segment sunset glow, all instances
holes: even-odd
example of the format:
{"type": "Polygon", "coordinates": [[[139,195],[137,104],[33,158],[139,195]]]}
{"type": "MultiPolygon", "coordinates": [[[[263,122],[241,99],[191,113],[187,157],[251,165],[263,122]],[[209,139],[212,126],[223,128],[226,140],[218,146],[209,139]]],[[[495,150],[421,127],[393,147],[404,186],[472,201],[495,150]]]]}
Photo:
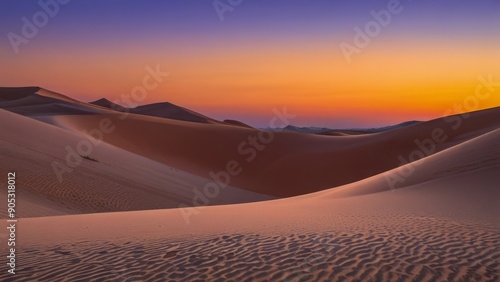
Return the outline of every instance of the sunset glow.
{"type": "MultiPolygon", "coordinates": [[[[380,32],[361,53],[353,55],[351,64],[347,62],[339,46],[341,42],[353,43],[355,26],[362,28],[373,19],[370,12],[384,9],[389,1],[374,1],[359,7],[347,1],[319,1],[321,5],[303,1],[286,2],[282,1],[245,1],[231,12],[224,13],[224,22],[220,20],[211,2],[183,1],[152,1],[150,7],[134,8],[141,1],[119,1],[120,10],[108,0],[104,5],[97,1],[73,1],[61,7],[60,12],[27,43],[19,46],[19,53],[15,53],[7,36],[0,41],[0,85],[5,86],[36,85],[71,95],[83,101],[90,101],[105,97],[113,101],[140,83],[146,66],[159,66],[171,75],[160,86],[149,93],[144,103],[168,101],[220,119],[236,119],[264,128],[274,107],[285,107],[297,115],[297,124],[310,126],[355,127],[383,125],[417,119],[427,119],[439,117],[475,92],[479,77],[492,75],[494,81],[500,81],[500,3],[496,1],[480,1],[456,5],[469,10],[467,16],[451,7],[452,1],[401,1],[402,12],[392,17],[391,23],[380,32]],[[89,14],[93,5],[102,5],[97,14],[89,14]]],[[[29,17],[41,8],[37,4],[17,3],[4,18],[0,30],[3,35],[12,32],[21,34],[23,16],[29,17]]],[[[476,109],[490,108],[500,104],[500,94],[480,102],[476,109]]]]}

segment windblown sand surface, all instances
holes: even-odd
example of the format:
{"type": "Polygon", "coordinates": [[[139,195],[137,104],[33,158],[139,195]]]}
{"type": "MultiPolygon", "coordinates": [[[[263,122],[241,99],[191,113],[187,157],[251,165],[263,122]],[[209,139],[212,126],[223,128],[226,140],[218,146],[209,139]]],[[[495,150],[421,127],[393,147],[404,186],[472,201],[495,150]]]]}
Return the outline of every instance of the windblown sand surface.
{"type": "MultiPolygon", "coordinates": [[[[309,134],[276,132],[272,141],[251,162],[245,163],[237,149],[241,142],[260,132],[256,129],[219,123],[203,123],[133,114],[122,120],[119,113],[103,107],[72,101],[49,92],[42,95],[20,94],[1,96],[0,106],[12,112],[0,110],[0,135],[1,171],[18,171],[19,222],[16,276],[12,276],[2,269],[0,279],[8,281],[500,281],[500,210],[498,206],[500,173],[500,108],[425,122],[381,133],[352,136],[320,136],[309,134]],[[50,163],[65,160],[65,145],[75,146],[83,138],[82,129],[90,130],[104,118],[109,118],[117,128],[91,153],[99,162],[85,160],[60,183],[54,175],[50,163]],[[209,206],[186,209],[166,209],[191,200],[194,189],[208,183],[208,172],[222,170],[230,159],[241,160],[243,171],[221,195],[212,199],[209,206]],[[25,113],[26,107],[19,99],[37,99],[45,97],[71,104],[58,114],[25,113]],[[414,141],[431,138],[437,128],[447,137],[420,160],[402,165],[397,157],[402,156],[406,159],[420,149],[414,141]],[[290,198],[270,200],[275,196],[295,196],[290,198]]],[[[43,102],[40,112],[55,104],[43,102]]],[[[30,100],[32,111],[40,106],[30,100]]],[[[5,205],[0,213],[5,217],[5,205]]]]}

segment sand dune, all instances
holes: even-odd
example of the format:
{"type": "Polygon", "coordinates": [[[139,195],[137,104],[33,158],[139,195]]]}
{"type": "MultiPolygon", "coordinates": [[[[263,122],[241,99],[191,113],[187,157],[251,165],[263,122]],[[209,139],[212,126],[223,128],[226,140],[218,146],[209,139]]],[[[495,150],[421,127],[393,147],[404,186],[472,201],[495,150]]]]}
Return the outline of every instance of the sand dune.
{"type": "MultiPolygon", "coordinates": [[[[319,195],[323,197],[351,197],[364,195],[374,193],[385,192],[389,189],[394,190],[407,187],[427,182],[431,182],[437,179],[475,172],[477,170],[483,170],[495,168],[500,166],[500,144],[494,140],[500,140],[500,129],[497,129],[467,141],[415,162],[360,181],[355,183],[346,185],[333,190],[324,191],[306,196],[319,195]]],[[[500,193],[495,184],[494,179],[485,178],[482,182],[487,181],[491,182],[486,187],[493,189],[486,194],[500,193]]],[[[457,195],[463,195],[458,190],[457,195]]]]}
{"type": "MultiPolygon", "coordinates": [[[[82,159],[74,152],[71,162],[79,161],[82,163],[74,168],[69,167],[67,162],[68,154],[67,146],[76,151],[80,141],[88,139],[84,136],[32,119],[11,113],[0,109],[0,132],[0,152],[2,156],[1,171],[17,171],[19,175],[19,216],[24,217],[85,213],[170,208],[177,208],[179,203],[192,204],[193,194],[192,189],[202,187],[210,180],[156,162],[105,143],[93,147],[91,154],[100,162],[94,162],[82,159]],[[56,162],[74,170],[63,174],[62,183],[58,178],[52,166],[56,162]]],[[[233,187],[227,187],[209,204],[222,204],[264,200],[272,197],[249,192],[233,187]]],[[[6,205],[0,205],[0,213],[4,219],[6,213],[6,205]]],[[[6,175],[1,174],[0,181],[6,181],[6,175]]],[[[2,196],[7,192],[2,189],[2,196]]]]}
{"type": "Polygon", "coordinates": [[[16,100],[21,99],[23,98],[31,95],[40,89],[39,87],[0,87],[0,102],[16,100]]]}
{"type": "Polygon", "coordinates": [[[100,99],[89,103],[94,105],[103,107],[117,111],[124,112],[128,111],[129,109],[113,102],[112,102],[105,98],[102,98],[100,99]]]}
{"type": "Polygon", "coordinates": [[[238,126],[246,128],[253,128],[253,127],[249,125],[239,121],[233,120],[227,120],[227,119],[222,122],[225,124],[226,124],[238,126]]]}
{"type": "Polygon", "coordinates": [[[433,138],[433,132],[436,128],[442,131],[440,138],[445,142],[437,143],[430,154],[437,152],[475,137],[483,133],[498,127],[496,120],[500,117],[500,107],[484,111],[472,113],[457,129],[452,128],[456,124],[443,119],[435,120],[381,133],[353,136],[321,136],[284,132],[274,132],[272,143],[259,142],[260,151],[250,144],[249,139],[261,135],[268,139],[269,133],[253,129],[215,124],[197,124],[171,120],[131,115],[125,121],[114,115],[58,116],[53,118],[55,124],[77,131],[93,129],[103,117],[111,119],[116,126],[116,130],[105,137],[105,141],[113,145],[160,162],[203,177],[213,172],[224,171],[229,161],[235,160],[241,165],[242,173],[231,178],[231,185],[259,193],[282,197],[300,195],[354,182],[397,167],[402,164],[401,158],[408,162],[413,152],[423,150],[415,143],[433,138]]]}
{"type": "MultiPolygon", "coordinates": [[[[325,136],[304,133],[263,131],[232,122],[195,122],[170,118],[162,114],[166,103],[142,108],[146,114],[124,113],[110,108],[109,101],[100,100],[96,105],[84,103],[54,92],[32,87],[0,90],[0,133],[1,171],[18,171],[18,263],[15,279],[5,271],[0,272],[0,279],[8,281],[461,281],[500,281],[500,215],[498,207],[500,173],[500,108],[452,116],[372,134],[325,136]],[[179,203],[192,204],[194,190],[213,181],[211,174],[227,170],[228,161],[238,161],[242,173],[229,178],[228,187],[208,201],[213,206],[177,209],[179,203]],[[53,162],[67,163],[68,147],[74,149],[84,140],[91,142],[104,119],[114,128],[102,136],[104,141],[88,152],[97,162],[75,156],[80,163],[60,182],[52,167],[53,162]],[[259,136],[268,141],[250,145],[259,136]]],[[[0,213],[4,219],[7,211],[2,204],[0,213]]]]}
{"type": "Polygon", "coordinates": [[[163,103],[158,103],[141,106],[131,109],[131,113],[150,116],[160,117],[178,120],[185,121],[204,123],[220,123],[215,120],[179,106],[169,103],[165,102],[163,103]]]}
{"type": "Polygon", "coordinates": [[[28,87],[24,88],[0,88],[0,108],[16,113],[27,116],[35,117],[68,114],[101,114],[110,113],[111,111],[100,107],[96,107],[90,104],[80,102],[64,95],[37,87],[28,87]]]}
{"type": "MultiPolygon", "coordinates": [[[[495,130],[463,144],[424,159],[408,185],[393,191],[386,183],[385,188],[367,192],[363,182],[299,197],[258,203],[208,207],[186,224],[178,210],[169,210],[39,218],[21,220],[26,232],[20,239],[25,247],[20,255],[29,258],[29,269],[20,269],[21,277],[27,279],[38,277],[53,279],[59,276],[111,281],[162,281],[166,280],[187,281],[205,280],[284,281],[494,281],[500,280],[499,217],[496,201],[500,195],[498,187],[500,151],[498,141],[500,130],[495,130]],[[492,160],[489,166],[477,166],[485,158],[492,160]],[[59,233],[52,232],[57,226],[59,233]]],[[[376,186],[383,186],[374,178],[385,178],[380,174],[369,181],[376,186]]]]}
{"type": "Polygon", "coordinates": [[[409,126],[420,122],[418,121],[409,121],[398,124],[389,126],[375,128],[353,129],[336,129],[317,127],[300,127],[289,125],[279,130],[284,131],[304,133],[332,136],[342,136],[355,135],[377,133],[392,130],[409,126]]]}
{"type": "MultiPolygon", "coordinates": [[[[34,94],[29,94],[33,88],[6,91],[9,100],[0,105],[8,110],[27,115],[72,132],[73,135],[82,136],[82,132],[97,130],[102,119],[109,119],[115,129],[112,133],[103,135],[105,145],[138,155],[207,181],[213,179],[210,175],[221,175],[226,171],[228,162],[237,161],[241,169],[241,173],[228,179],[230,185],[255,193],[277,197],[300,195],[350,183],[390,170],[422,156],[431,155],[499,127],[496,121],[500,116],[500,107],[468,114],[466,118],[459,115],[416,124],[380,133],[351,136],[322,136],[284,132],[269,132],[241,126],[232,126],[220,123],[196,123],[136,114],[125,115],[116,111],[99,106],[78,102],[63,95],[40,89],[34,94]],[[436,128],[440,130],[439,142],[428,143],[434,136],[436,128]],[[250,144],[250,139],[260,136],[266,140],[257,139],[257,144],[250,144]]],[[[162,105],[143,106],[143,109],[157,108],[162,105]]],[[[60,145],[59,150],[63,154],[65,145],[60,145]]]]}
{"type": "Polygon", "coordinates": [[[170,119],[194,122],[205,123],[221,123],[216,120],[182,107],[167,102],[151,104],[140,106],[133,108],[127,108],[119,105],[108,100],[104,98],[90,103],[91,104],[100,106],[121,112],[125,112],[142,115],[166,118],[170,119]]]}

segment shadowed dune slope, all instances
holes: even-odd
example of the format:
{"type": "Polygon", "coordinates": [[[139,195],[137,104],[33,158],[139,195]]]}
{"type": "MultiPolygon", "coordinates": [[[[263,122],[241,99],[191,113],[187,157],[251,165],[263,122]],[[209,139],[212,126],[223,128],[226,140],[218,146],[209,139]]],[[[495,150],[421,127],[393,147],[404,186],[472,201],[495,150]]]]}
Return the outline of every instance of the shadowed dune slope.
{"type": "Polygon", "coordinates": [[[170,119],[194,122],[203,123],[220,123],[220,122],[195,112],[179,106],[167,102],[151,104],[140,106],[133,108],[128,108],[121,106],[106,99],[103,98],[96,101],[89,103],[92,104],[111,109],[116,111],[132,113],[142,115],[166,118],[170,119]]]}
{"type": "Polygon", "coordinates": [[[127,108],[110,101],[104,98],[102,98],[100,99],[89,103],[94,105],[103,107],[117,111],[124,112],[128,111],[129,109],[127,108]]]}
{"type": "Polygon", "coordinates": [[[79,114],[100,114],[109,113],[112,111],[81,102],[61,94],[37,87],[26,87],[24,88],[0,88],[0,108],[19,114],[32,117],[43,116],[60,115],[64,114],[68,115],[79,114]]]}
{"type": "Polygon", "coordinates": [[[227,120],[227,119],[222,122],[225,124],[231,125],[247,128],[253,128],[253,127],[242,122],[234,120],[227,120]]]}
{"type": "MultiPolygon", "coordinates": [[[[0,153],[1,157],[0,170],[17,172],[17,217],[28,217],[102,212],[176,208],[181,204],[193,204],[193,189],[201,189],[210,180],[165,165],[105,143],[93,146],[89,155],[99,161],[95,162],[81,158],[76,150],[87,138],[79,133],[75,133],[26,117],[0,109],[0,153]]],[[[273,198],[228,186],[216,198],[209,201],[211,205],[265,200],[273,198]]],[[[6,218],[6,205],[0,205],[0,216],[6,218]]],[[[0,181],[6,183],[7,173],[0,175],[0,181]]],[[[6,189],[1,190],[2,199],[6,197],[6,189]]]]}
{"type": "Polygon", "coordinates": [[[131,114],[132,113],[143,115],[152,116],[184,121],[203,123],[221,123],[213,119],[200,114],[182,107],[166,102],[158,103],[139,106],[130,110],[131,114]]]}
{"type": "Polygon", "coordinates": [[[282,197],[299,195],[354,182],[383,172],[466,141],[499,127],[500,107],[468,114],[467,118],[458,115],[416,124],[402,128],[380,133],[354,136],[322,136],[284,132],[272,132],[226,125],[190,123],[179,121],[132,115],[123,120],[114,115],[54,116],[54,124],[79,132],[96,128],[102,119],[109,118],[116,127],[114,131],[103,138],[105,142],[157,161],[207,178],[211,172],[220,176],[221,181],[255,192],[282,197]],[[227,170],[227,163],[235,160],[239,164],[240,174],[228,178],[217,172],[227,170]]]}
{"type": "Polygon", "coordinates": [[[36,92],[40,90],[40,88],[38,87],[33,86],[31,87],[0,87],[0,102],[16,100],[29,96],[36,92]]]}
{"type": "MultiPolygon", "coordinates": [[[[9,101],[0,101],[0,107],[25,115],[31,116],[80,135],[84,132],[96,132],[104,119],[113,129],[111,133],[102,134],[105,143],[129,152],[206,179],[214,179],[220,182],[261,194],[279,197],[296,196],[350,183],[370,177],[443,150],[471,139],[499,127],[500,107],[418,123],[378,133],[347,136],[323,136],[280,131],[275,132],[231,125],[209,120],[205,122],[189,122],[161,117],[149,116],[158,113],[169,113],[164,107],[183,113],[198,114],[168,103],[161,103],[142,106],[133,109],[144,114],[125,114],[100,106],[79,102],[63,95],[39,88],[36,93],[27,95],[33,88],[24,88],[20,90],[4,89],[9,101]],[[232,176],[228,171],[234,172],[232,176]]],[[[105,106],[110,101],[100,101],[105,106]]]]}
{"type": "Polygon", "coordinates": [[[81,102],[64,95],[45,89],[38,87],[0,87],[0,108],[27,116],[40,117],[38,116],[57,115],[90,114],[99,114],[117,112],[123,112],[156,117],[202,123],[221,123],[221,122],[190,110],[167,102],[145,105],[132,108],[126,108],[103,98],[90,103],[81,102]]]}

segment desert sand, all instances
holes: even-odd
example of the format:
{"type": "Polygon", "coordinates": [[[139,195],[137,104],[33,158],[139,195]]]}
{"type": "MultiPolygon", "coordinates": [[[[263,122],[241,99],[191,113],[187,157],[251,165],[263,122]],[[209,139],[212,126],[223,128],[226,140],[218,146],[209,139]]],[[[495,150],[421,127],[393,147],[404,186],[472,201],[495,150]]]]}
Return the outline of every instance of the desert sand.
{"type": "MultiPolygon", "coordinates": [[[[496,108],[424,122],[380,133],[338,136],[324,136],[302,133],[274,132],[273,139],[248,163],[238,152],[238,145],[262,131],[253,128],[220,122],[195,122],[163,116],[131,113],[121,120],[123,113],[102,106],[84,103],[50,91],[29,88],[0,91],[0,128],[1,170],[19,172],[18,196],[19,200],[18,267],[16,276],[0,271],[0,278],[12,281],[500,281],[500,212],[498,208],[500,171],[500,108],[496,108]],[[73,146],[86,137],[82,130],[92,131],[106,117],[117,127],[89,154],[100,162],[85,160],[60,182],[54,174],[50,164],[55,161],[65,162],[67,145],[73,146]],[[232,178],[228,186],[204,208],[178,209],[178,203],[190,203],[193,187],[200,187],[210,181],[209,173],[224,170],[229,160],[238,160],[242,165],[242,173],[232,178]],[[426,147],[426,152],[416,144],[430,138],[440,140],[426,147]],[[423,157],[410,163],[401,163],[400,156],[407,160],[420,151],[423,157]]],[[[0,181],[6,182],[6,175],[1,175],[0,181]]]]}

